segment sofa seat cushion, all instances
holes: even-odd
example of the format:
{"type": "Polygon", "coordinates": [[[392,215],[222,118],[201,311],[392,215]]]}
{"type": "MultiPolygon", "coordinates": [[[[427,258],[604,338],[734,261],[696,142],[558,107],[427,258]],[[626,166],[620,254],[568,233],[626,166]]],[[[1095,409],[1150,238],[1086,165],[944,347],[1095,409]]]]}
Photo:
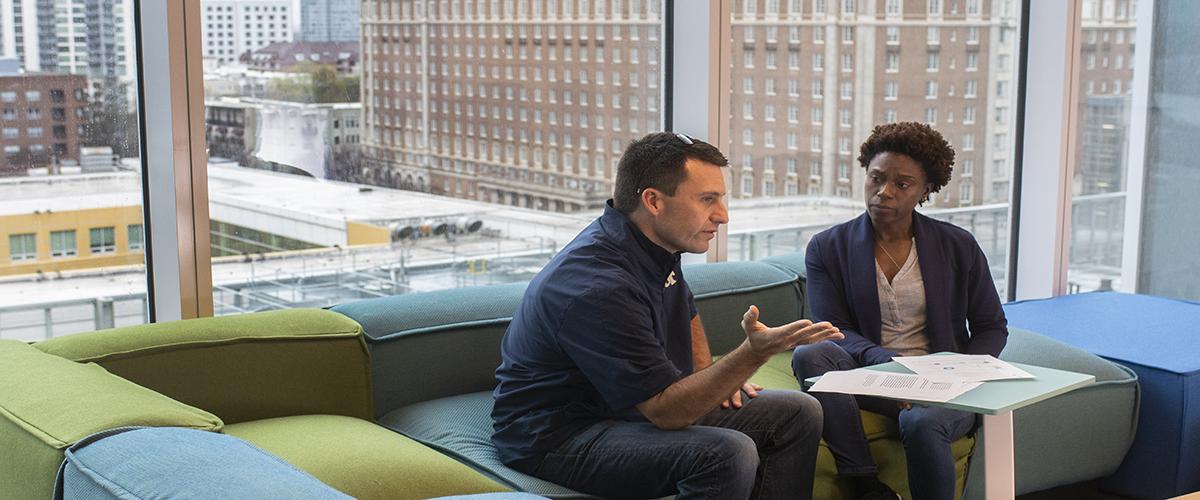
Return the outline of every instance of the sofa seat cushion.
{"type": "Polygon", "coordinates": [[[195,499],[223,498],[227,499],[282,498],[301,500],[346,500],[350,498],[291,465],[235,437],[206,431],[170,427],[166,428],[127,428],[104,432],[81,441],[68,450],[60,473],[55,499],[86,498],[91,500],[140,498],[195,499]]]}
{"type": "Polygon", "coordinates": [[[409,405],[387,413],[379,419],[380,424],[402,434],[457,458],[503,481],[518,490],[554,498],[587,498],[591,497],[509,468],[500,461],[492,441],[493,423],[491,416],[494,401],[491,392],[486,391],[447,397],[409,405]]]}
{"type": "Polygon", "coordinates": [[[0,498],[50,497],[53,489],[55,472],[63,457],[63,449],[93,433],[119,426],[176,426],[207,430],[219,430],[223,422],[210,413],[181,403],[110,373],[98,365],[78,363],[45,353],[25,343],[13,340],[0,340],[0,443],[4,444],[0,456],[0,498]]]}
{"type": "Polygon", "coordinates": [[[42,351],[79,362],[95,362],[111,372],[174,399],[210,411],[228,423],[291,415],[316,414],[338,414],[372,419],[369,355],[361,336],[361,326],[344,315],[320,309],[293,309],[258,313],[147,324],[60,337],[35,344],[42,351]]]}
{"type": "Polygon", "coordinates": [[[414,499],[461,494],[504,492],[507,488],[447,456],[370,422],[352,417],[329,415],[306,415],[259,420],[227,425],[224,431],[279,457],[340,491],[360,499],[414,499]]]}

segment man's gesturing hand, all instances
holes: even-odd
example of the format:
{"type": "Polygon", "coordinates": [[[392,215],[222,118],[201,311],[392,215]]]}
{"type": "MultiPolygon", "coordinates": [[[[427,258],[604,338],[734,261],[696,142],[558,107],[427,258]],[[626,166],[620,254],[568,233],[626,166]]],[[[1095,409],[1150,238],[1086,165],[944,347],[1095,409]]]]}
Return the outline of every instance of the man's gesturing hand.
{"type": "Polygon", "coordinates": [[[793,349],[798,345],[815,343],[825,340],[833,340],[845,338],[840,331],[828,322],[813,323],[808,320],[804,319],[776,327],[768,327],[759,321],[759,312],[757,306],[751,305],[743,317],[742,326],[746,334],[750,349],[755,353],[765,357],[793,349]]]}

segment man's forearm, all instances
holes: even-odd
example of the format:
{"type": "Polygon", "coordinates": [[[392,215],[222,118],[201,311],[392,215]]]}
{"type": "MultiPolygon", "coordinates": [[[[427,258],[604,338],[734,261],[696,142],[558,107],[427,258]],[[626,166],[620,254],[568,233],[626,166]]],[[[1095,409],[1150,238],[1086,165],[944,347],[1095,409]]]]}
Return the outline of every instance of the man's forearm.
{"type": "Polygon", "coordinates": [[[713,409],[742,387],[743,383],[761,367],[769,358],[754,354],[748,346],[745,342],[710,366],[676,382],[651,399],[638,405],[638,409],[652,422],[658,427],[666,429],[678,429],[690,425],[699,418],[713,409]]]}

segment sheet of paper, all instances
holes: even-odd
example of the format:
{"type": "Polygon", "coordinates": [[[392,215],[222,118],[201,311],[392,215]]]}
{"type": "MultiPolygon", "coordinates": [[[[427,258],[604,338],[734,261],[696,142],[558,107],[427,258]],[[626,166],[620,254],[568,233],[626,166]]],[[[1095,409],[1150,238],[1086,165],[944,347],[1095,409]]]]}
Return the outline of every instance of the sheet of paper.
{"type": "Polygon", "coordinates": [[[895,399],[914,401],[946,402],[982,384],[981,383],[944,379],[933,379],[918,375],[886,372],[864,369],[836,371],[825,373],[809,390],[819,392],[828,392],[885,397],[895,399]]]}
{"type": "Polygon", "coordinates": [[[975,381],[979,382],[995,380],[1020,379],[1031,379],[1035,376],[1008,363],[989,355],[945,354],[896,357],[892,359],[916,374],[938,379],[946,379],[951,378],[966,381],[975,381]]]}

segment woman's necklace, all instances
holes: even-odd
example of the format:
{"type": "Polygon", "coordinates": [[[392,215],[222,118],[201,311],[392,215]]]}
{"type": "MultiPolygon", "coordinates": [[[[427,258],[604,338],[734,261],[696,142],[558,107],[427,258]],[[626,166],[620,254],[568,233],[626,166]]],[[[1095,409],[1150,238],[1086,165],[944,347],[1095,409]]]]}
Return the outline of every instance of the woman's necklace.
{"type": "Polygon", "coordinates": [[[890,260],[898,271],[902,268],[897,262],[891,255],[886,248],[882,243],[878,243],[879,247],[884,252],[886,257],[890,260]]]}
{"type": "MultiPolygon", "coordinates": [[[[879,247],[883,251],[885,255],[893,264],[897,270],[897,273],[902,268],[895,258],[888,252],[886,248],[877,234],[876,235],[876,243],[879,247]]],[[[910,240],[912,238],[910,235],[910,240]]]]}

